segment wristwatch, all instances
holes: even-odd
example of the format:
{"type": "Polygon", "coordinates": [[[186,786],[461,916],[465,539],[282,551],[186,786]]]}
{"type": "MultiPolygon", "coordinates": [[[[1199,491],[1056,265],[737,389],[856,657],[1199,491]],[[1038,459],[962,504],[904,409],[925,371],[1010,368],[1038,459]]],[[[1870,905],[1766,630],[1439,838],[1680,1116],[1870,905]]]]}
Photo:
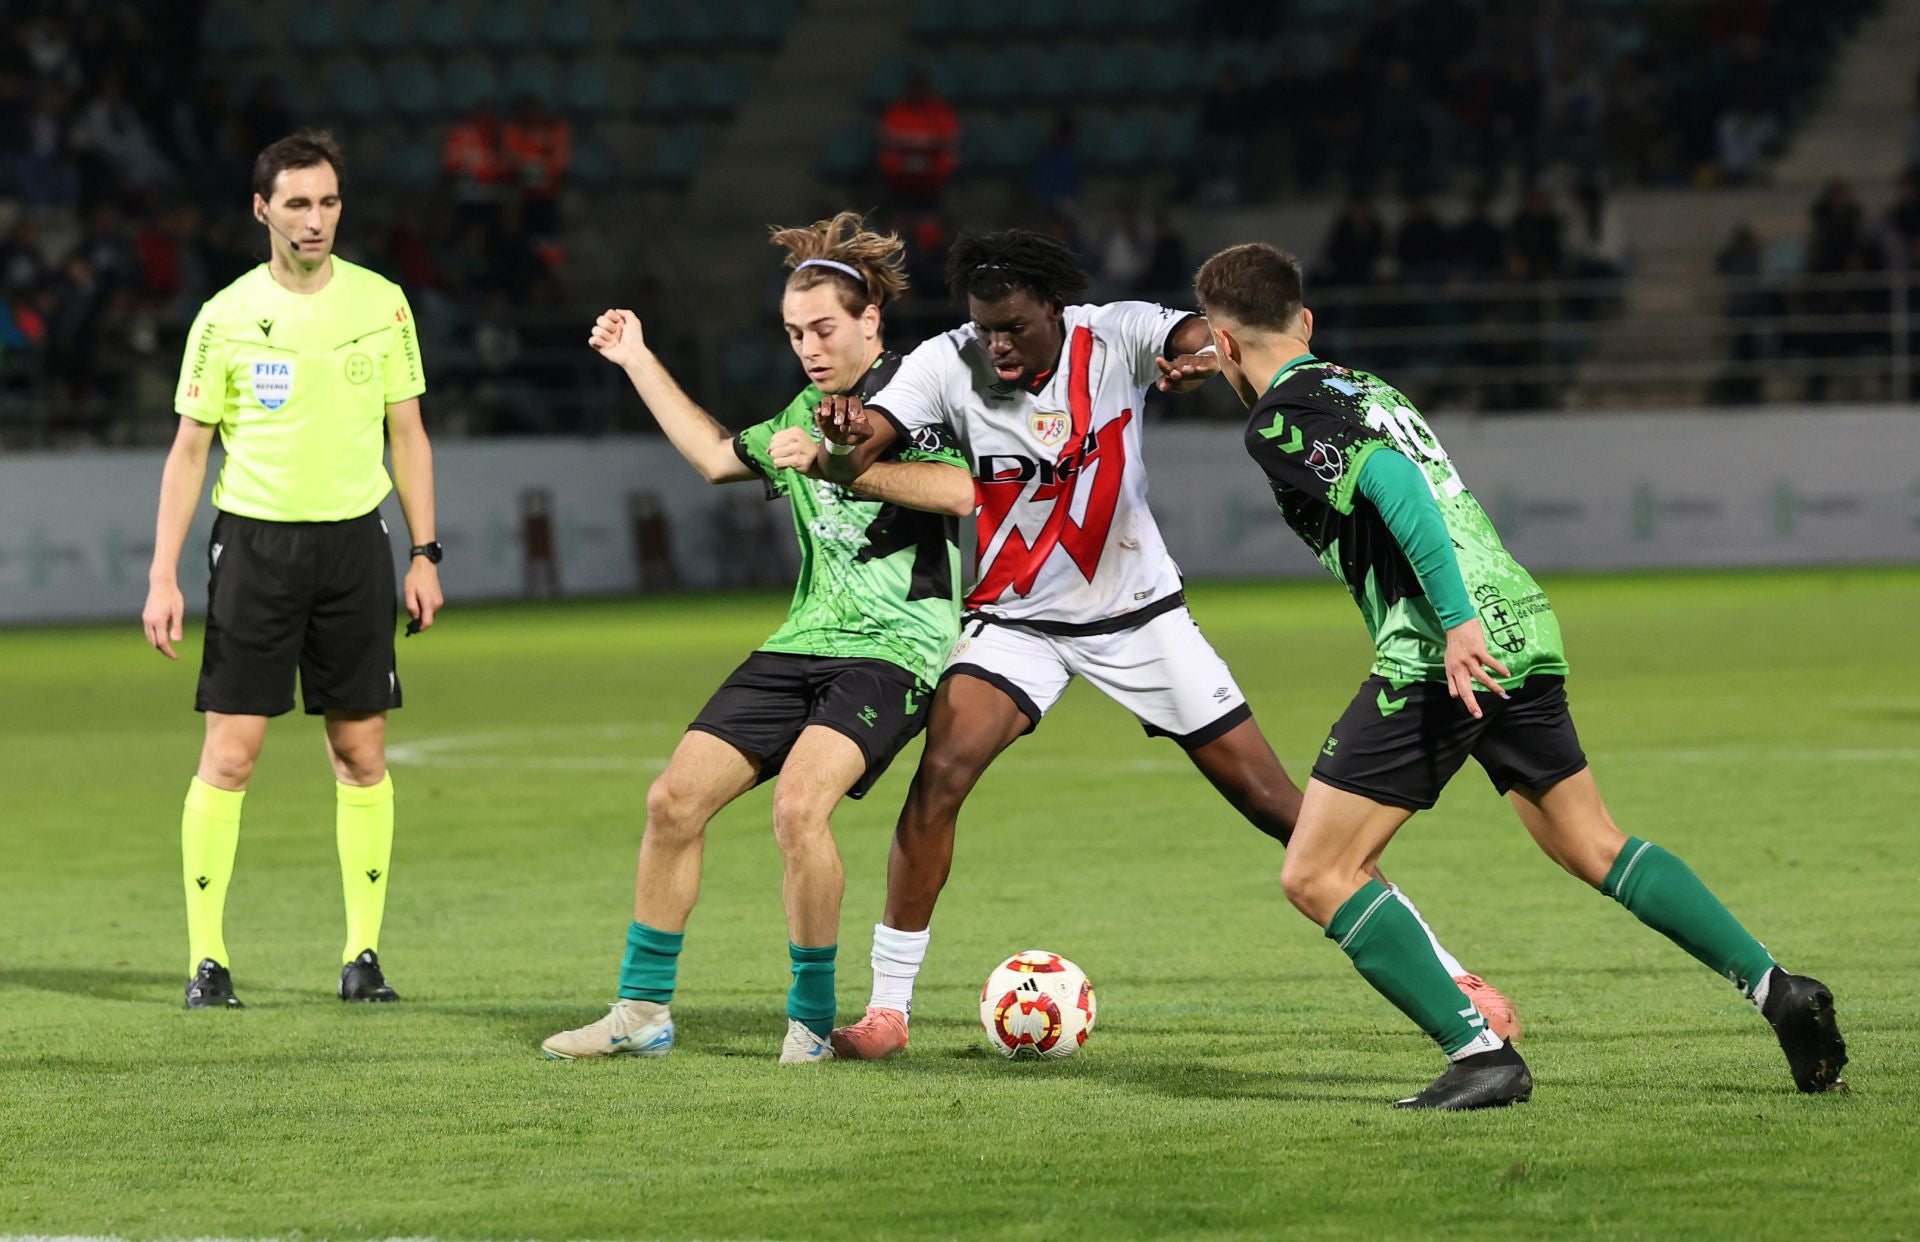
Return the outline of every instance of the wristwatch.
{"type": "Polygon", "coordinates": [[[443,546],[438,540],[411,547],[409,551],[409,558],[423,556],[427,558],[429,562],[436,565],[440,564],[443,558],[443,546]]]}

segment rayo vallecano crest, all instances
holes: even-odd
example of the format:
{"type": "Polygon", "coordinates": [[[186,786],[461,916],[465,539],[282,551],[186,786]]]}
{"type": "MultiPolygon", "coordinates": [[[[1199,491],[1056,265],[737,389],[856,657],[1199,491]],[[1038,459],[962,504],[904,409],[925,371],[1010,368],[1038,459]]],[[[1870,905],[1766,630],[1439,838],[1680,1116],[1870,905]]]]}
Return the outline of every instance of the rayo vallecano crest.
{"type": "Polygon", "coordinates": [[[1036,412],[1030,415],[1030,427],[1035,437],[1046,447],[1052,447],[1061,443],[1065,438],[1070,426],[1070,419],[1067,414],[1054,412],[1036,412]]]}

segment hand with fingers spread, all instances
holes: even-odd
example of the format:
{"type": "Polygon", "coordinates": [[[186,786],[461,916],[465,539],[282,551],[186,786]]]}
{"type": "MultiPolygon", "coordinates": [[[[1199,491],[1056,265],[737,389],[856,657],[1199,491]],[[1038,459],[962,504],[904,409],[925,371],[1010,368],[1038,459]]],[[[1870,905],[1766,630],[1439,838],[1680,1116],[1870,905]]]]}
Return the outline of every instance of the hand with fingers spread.
{"type": "Polygon", "coordinates": [[[1156,356],[1155,363],[1161,374],[1156,385],[1161,392],[1180,393],[1194,390],[1219,371],[1218,355],[1210,349],[1206,352],[1183,354],[1170,361],[1156,356]]]}
{"type": "Polygon", "coordinates": [[[802,427],[787,427],[774,434],[769,441],[769,455],[775,467],[796,470],[809,477],[820,478],[817,441],[802,427]]]}
{"type": "Polygon", "coordinates": [[[1489,653],[1479,619],[1473,618],[1448,629],[1445,662],[1450,696],[1462,701],[1469,713],[1478,720],[1484,714],[1477,701],[1477,687],[1482,687],[1502,698],[1509,697],[1507,692],[1490,673],[1504,677],[1510,675],[1509,669],[1489,653]]]}
{"type": "Polygon", "coordinates": [[[611,362],[624,367],[639,359],[646,351],[641,324],[636,314],[630,309],[608,309],[597,318],[589,336],[589,345],[611,362]]]}
{"type": "Polygon", "coordinates": [[[184,598],[176,582],[151,584],[142,617],[146,638],[150,645],[171,660],[179,659],[171,644],[181,642],[183,637],[184,598]]]}

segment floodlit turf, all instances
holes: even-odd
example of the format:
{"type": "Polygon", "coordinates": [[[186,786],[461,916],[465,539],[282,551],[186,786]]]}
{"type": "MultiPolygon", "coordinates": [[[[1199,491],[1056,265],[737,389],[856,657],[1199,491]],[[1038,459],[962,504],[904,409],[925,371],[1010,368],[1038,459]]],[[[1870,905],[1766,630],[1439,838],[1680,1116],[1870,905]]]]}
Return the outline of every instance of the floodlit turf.
{"type": "MultiPolygon", "coordinates": [[[[987,777],[968,808],[904,1060],[776,1068],[787,964],[765,790],[716,820],[681,970],[680,1049],[662,1062],[548,1063],[536,1051],[545,1034],[592,1019],[612,994],[625,929],[643,789],[706,694],[784,611],[774,595],[447,611],[442,626],[401,646],[408,707],[393,720],[399,831],[383,957],[404,1004],[349,1008],[334,999],[341,922],[330,782],[314,721],[278,721],[248,799],[227,929],[245,1012],[186,1013],[176,825],[201,726],[190,710],[197,643],[173,666],[142,648],[137,628],[0,633],[0,799],[6,876],[0,918],[0,1234],[681,1238],[1304,1236],[1914,1238],[1920,1235],[1920,902],[1915,889],[1920,723],[1912,650],[1920,577],[1912,570],[1551,580],[1571,649],[1575,715],[1618,820],[1681,854],[1785,961],[1831,983],[1854,1055],[1851,1097],[1798,1097],[1766,1026],[1726,984],[1544,861],[1474,768],[1387,853],[1387,866],[1458,954],[1518,999],[1538,1086],[1532,1103],[1495,1115],[1407,1115],[1386,1104],[1439,1071],[1437,1055],[1280,896],[1280,849],[1240,822],[1168,744],[1082,685],[987,777]],[[1101,1023],[1081,1058],[1061,1064],[1008,1064],[986,1054],[975,1016],[979,982],[1000,955],[1036,945],[1073,956],[1098,985],[1101,1023]]],[[[1282,757],[1300,773],[1364,672],[1363,632],[1335,584],[1198,586],[1195,613],[1233,665],[1282,757]]],[[[889,830],[917,749],[835,823],[849,875],[840,976],[843,1019],[863,1006],[889,830]]]]}

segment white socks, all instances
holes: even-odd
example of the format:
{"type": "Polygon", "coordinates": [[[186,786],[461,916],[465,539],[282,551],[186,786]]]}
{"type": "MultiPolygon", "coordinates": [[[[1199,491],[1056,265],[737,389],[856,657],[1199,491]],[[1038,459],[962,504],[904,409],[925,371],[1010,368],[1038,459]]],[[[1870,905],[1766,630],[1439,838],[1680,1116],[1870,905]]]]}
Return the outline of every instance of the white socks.
{"type": "Polygon", "coordinates": [[[1769,994],[1772,976],[1775,969],[1782,969],[1776,966],[1767,971],[1755,986],[1749,998],[1756,1010],[1764,1016],[1765,1012],[1764,1007],[1769,994]]]}
{"type": "MultiPolygon", "coordinates": [[[[1434,951],[1449,975],[1455,977],[1471,973],[1440,944],[1430,927],[1409,898],[1394,885],[1388,885],[1390,890],[1395,898],[1410,912],[1426,934],[1434,951]]],[[[1478,1049],[1484,1051],[1491,1049],[1478,1049]]]]}
{"type": "Polygon", "coordinates": [[[896,1010],[904,1015],[910,1013],[914,983],[925,957],[931,931],[905,932],[877,923],[874,928],[872,956],[873,988],[869,1006],[896,1010]]]}
{"type": "Polygon", "coordinates": [[[1504,1041],[1489,1028],[1483,1028],[1470,1043],[1449,1055],[1449,1061],[1457,1062],[1472,1056],[1497,1050],[1504,1046],[1504,1041]]]}

